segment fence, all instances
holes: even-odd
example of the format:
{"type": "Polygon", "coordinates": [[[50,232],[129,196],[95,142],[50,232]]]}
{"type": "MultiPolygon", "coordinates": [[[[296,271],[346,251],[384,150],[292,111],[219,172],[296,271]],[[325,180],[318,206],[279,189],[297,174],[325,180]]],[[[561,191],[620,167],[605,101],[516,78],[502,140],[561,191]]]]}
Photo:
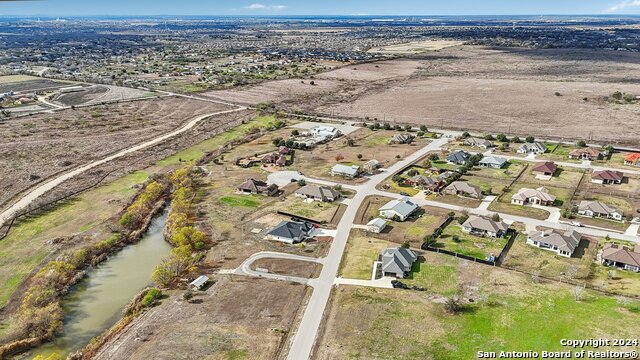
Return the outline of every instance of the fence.
{"type": "Polygon", "coordinates": [[[323,223],[318,221],[313,219],[307,218],[294,214],[289,213],[282,211],[277,211],[277,214],[297,219],[319,225],[323,223]]]}

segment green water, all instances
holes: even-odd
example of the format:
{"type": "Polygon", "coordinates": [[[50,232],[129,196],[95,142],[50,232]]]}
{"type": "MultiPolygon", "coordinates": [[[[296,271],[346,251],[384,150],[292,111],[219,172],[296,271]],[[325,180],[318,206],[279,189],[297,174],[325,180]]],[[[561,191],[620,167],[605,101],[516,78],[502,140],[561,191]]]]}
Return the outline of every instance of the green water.
{"type": "Polygon", "coordinates": [[[163,239],[163,229],[168,216],[166,210],[162,215],[155,218],[152,222],[145,236],[136,244],[127,246],[94,269],[90,270],[87,275],[62,301],[65,312],[64,330],[54,341],[45,344],[19,357],[21,359],[30,359],[37,355],[47,356],[55,352],[64,358],[69,354],[84,347],[94,337],[99,335],[114,324],[121,318],[123,309],[136,294],[145,287],[152,284],[150,277],[155,267],[165,255],[169,253],[171,249],[170,245],[163,239]]]}

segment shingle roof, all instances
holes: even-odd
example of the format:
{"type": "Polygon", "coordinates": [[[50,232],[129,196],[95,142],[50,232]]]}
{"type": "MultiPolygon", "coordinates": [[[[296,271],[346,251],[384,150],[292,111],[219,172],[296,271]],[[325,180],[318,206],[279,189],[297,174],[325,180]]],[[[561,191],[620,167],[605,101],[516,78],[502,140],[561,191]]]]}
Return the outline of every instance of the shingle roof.
{"type": "Polygon", "coordinates": [[[412,251],[408,249],[399,247],[397,248],[389,248],[384,250],[382,254],[382,264],[383,272],[402,273],[406,271],[410,271],[411,267],[413,263],[417,259],[417,255],[412,251]]]}
{"type": "Polygon", "coordinates": [[[464,181],[454,181],[444,189],[447,190],[453,190],[457,192],[461,192],[471,194],[479,197],[483,194],[479,188],[464,181]]]}
{"type": "Polygon", "coordinates": [[[379,211],[393,211],[401,216],[406,217],[418,209],[418,205],[410,201],[408,198],[404,197],[404,198],[392,200],[387,203],[380,208],[379,207],[379,211]]]}
{"type": "Polygon", "coordinates": [[[507,230],[509,226],[502,221],[496,222],[492,220],[477,216],[470,216],[467,220],[462,226],[477,229],[494,233],[499,233],[497,232],[503,231],[503,232],[507,230]]]}
{"type": "Polygon", "coordinates": [[[242,190],[254,192],[260,192],[277,190],[277,185],[273,184],[270,185],[263,181],[258,180],[254,179],[249,179],[243,183],[238,186],[237,189],[242,190]]]}
{"type": "Polygon", "coordinates": [[[333,166],[332,171],[332,172],[340,174],[344,174],[348,175],[353,176],[357,175],[360,166],[354,165],[349,166],[341,164],[337,164],[333,166]]]}
{"type": "Polygon", "coordinates": [[[621,171],[605,170],[601,170],[597,171],[592,172],[592,179],[604,180],[617,181],[621,181],[624,177],[624,173],[620,172],[621,171]]]}
{"type": "Polygon", "coordinates": [[[584,154],[586,154],[591,157],[599,157],[601,153],[599,150],[593,148],[585,147],[586,148],[581,148],[575,149],[568,154],[571,156],[580,156],[584,154]]]}
{"type": "Polygon", "coordinates": [[[544,187],[541,187],[536,189],[522,188],[515,194],[511,198],[517,200],[524,201],[529,198],[536,197],[546,202],[552,202],[556,200],[556,197],[548,192],[544,187]]]}
{"type": "Polygon", "coordinates": [[[307,236],[314,227],[311,223],[307,222],[298,223],[298,222],[287,221],[283,221],[267,233],[269,235],[291,239],[302,239],[307,236]]]}
{"type": "Polygon", "coordinates": [[[546,146],[538,142],[533,142],[535,143],[526,143],[521,146],[520,149],[526,152],[531,152],[535,150],[539,151],[540,152],[545,152],[546,150],[546,146]]]}
{"type": "Polygon", "coordinates": [[[446,160],[451,162],[458,163],[463,163],[467,161],[471,156],[471,154],[465,151],[461,150],[457,150],[449,154],[446,158],[446,160]]]}
{"type": "Polygon", "coordinates": [[[582,200],[578,206],[578,211],[584,211],[589,210],[595,213],[602,214],[608,214],[619,213],[618,209],[617,209],[599,201],[592,201],[582,200]]]}
{"type": "Polygon", "coordinates": [[[570,252],[568,253],[573,253],[575,249],[578,245],[581,238],[580,234],[572,230],[563,231],[553,229],[532,233],[529,237],[529,239],[543,243],[555,246],[560,250],[570,252]]]}
{"type": "Polygon", "coordinates": [[[296,194],[298,194],[312,197],[325,199],[326,198],[332,198],[334,199],[339,197],[340,193],[332,188],[327,186],[305,185],[305,186],[295,191],[296,194]]]}
{"type": "Polygon", "coordinates": [[[545,162],[537,163],[532,169],[533,172],[550,173],[555,173],[557,169],[557,165],[553,162],[549,161],[550,162],[545,162]]]}
{"type": "Polygon", "coordinates": [[[602,258],[606,260],[622,263],[629,265],[636,266],[640,266],[640,249],[638,249],[640,246],[636,246],[636,248],[632,249],[622,246],[616,244],[608,243],[604,247],[602,253],[602,258]]]}
{"type": "Polygon", "coordinates": [[[508,162],[508,160],[502,157],[492,156],[488,156],[483,158],[480,162],[481,165],[485,164],[502,166],[508,162]]]}

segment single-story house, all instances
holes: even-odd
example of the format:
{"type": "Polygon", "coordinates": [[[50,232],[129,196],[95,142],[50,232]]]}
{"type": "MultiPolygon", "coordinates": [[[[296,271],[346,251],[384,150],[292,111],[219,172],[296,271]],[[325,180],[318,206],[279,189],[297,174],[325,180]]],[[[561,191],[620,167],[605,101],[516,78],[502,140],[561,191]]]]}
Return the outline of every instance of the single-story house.
{"type": "Polygon", "coordinates": [[[277,185],[273,184],[270,185],[263,181],[258,180],[254,179],[250,179],[239,185],[236,189],[238,193],[247,194],[253,194],[267,196],[274,196],[278,194],[279,189],[277,185]]]}
{"type": "Polygon", "coordinates": [[[404,181],[404,184],[422,189],[427,189],[433,191],[438,191],[445,183],[443,180],[437,177],[431,177],[423,175],[416,175],[409,178],[404,181]]]}
{"type": "Polygon", "coordinates": [[[414,136],[410,134],[404,133],[400,134],[396,134],[391,137],[389,141],[389,144],[410,144],[414,141],[414,136]]]}
{"type": "Polygon", "coordinates": [[[464,145],[476,147],[484,149],[488,149],[494,146],[493,142],[489,140],[478,138],[471,137],[469,138],[464,139],[463,143],[464,145]]]}
{"type": "Polygon", "coordinates": [[[556,164],[555,163],[551,161],[546,161],[548,162],[543,162],[535,164],[532,169],[532,173],[537,177],[547,177],[550,179],[556,172],[558,168],[556,164]]]}
{"type": "Polygon", "coordinates": [[[210,281],[209,277],[205,276],[206,275],[201,275],[189,284],[190,287],[192,287],[197,290],[200,290],[210,281]]]}
{"type": "Polygon", "coordinates": [[[619,171],[607,170],[597,170],[592,173],[592,183],[603,184],[621,184],[624,177],[624,173],[619,171]]]}
{"type": "Polygon", "coordinates": [[[446,160],[447,163],[452,164],[462,165],[464,164],[470,159],[471,155],[470,153],[463,150],[456,150],[447,155],[446,160]]]}
{"type": "Polygon", "coordinates": [[[538,205],[549,206],[553,206],[556,199],[555,195],[550,194],[547,189],[543,187],[536,188],[538,189],[521,188],[517,193],[513,195],[511,203],[517,205],[525,205],[529,204],[538,205]]]}
{"type": "Polygon", "coordinates": [[[291,153],[291,149],[286,146],[280,146],[278,152],[279,154],[283,155],[287,155],[291,153]]]}
{"type": "Polygon", "coordinates": [[[263,156],[261,161],[263,165],[273,164],[277,166],[285,166],[286,164],[286,157],[284,154],[276,153],[272,153],[264,156],[263,156]]]}
{"type": "Polygon", "coordinates": [[[378,209],[381,217],[388,219],[397,219],[400,221],[404,221],[408,218],[415,212],[419,209],[419,206],[412,202],[406,197],[399,199],[395,199],[390,201],[378,209]]]}
{"type": "Polygon", "coordinates": [[[367,231],[374,233],[381,233],[387,225],[387,221],[383,219],[379,218],[374,218],[366,224],[367,231]]]}
{"type": "Polygon", "coordinates": [[[546,146],[544,144],[537,142],[533,142],[535,143],[526,143],[521,146],[517,151],[518,153],[525,154],[542,154],[546,152],[547,150],[546,146]]]}
{"type": "Polygon", "coordinates": [[[622,221],[624,215],[621,211],[602,202],[598,201],[589,201],[585,200],[580,202],[578,206],[578,214],[583,216],[590,217],[599,217],[613,220],[622,221]]]}
{"type": "Polygon", "coordinates": [[[584,148],[579,148],[572,151],[568,155],[570,159],[589,160],[594,161],[602,158],[602,152],[598,150],[593,148],[586,147],[584,148]]]}
{"type": "Polygon", "coordinates": [[[482,191],[476,186],[472,185],[467,182],[461,181],[454,181],[443,190],[443,194],[455,195],[459,195],[476,199],[482,199],[482,191]]]}
{"type": "Polygon", "coordinates": [[[636,166],[640,167],[640,153],[628,153],[624,158],[624,163],[625,165],[636,166]]]}
{"type": "Polygon", "coordinates": [[[283,242],[288,244],[292,244],[301,242],[312,237],[312,234],[316,227],[312,223],[304,222],[283,221],[267,233],[266,239],[283,242]]]}
{"type": "Polygon", "coordinates": [[[507,224],[502,221],[497,222],[483,217],[475,216],[470,216],[462,225],[462,231],[469,234],[482,236],[497,237],[499,238],[505,236],[506,233],[509,227],[507,224]]]}
{"type": "Polygon", "coordinates": [[[300,197],[309,198],[319,201],[326,202],[332,202],[341,198],[341,193],[334,189],[328,186],[306,185],[295,191],[295,195],[300,197]]]}
{"type": "Polygon", "coordinates": [[[508,160],[502,157],[492,156],[487,156],[482,159],[479,163],[479,165],[485,167],[490,168],[494,168],[499,169],[504,167],[508,164],[508,160]]]}
{"type": "Polygon", "coordinates": [[[347,178],[355,178],[359,176],[360,174],[360,167],[356,165],[346,166],[348,165],[339,164],[337,164],[332,167],[331,171],[331,175],[334,176],[341,176],[347,178]]]}
{"type": "Polygon", "coordinates": [[[578,232],[571,230],[564,231],[552,229],[548,230],[532,232],[527,239],[527,244],[538,247],[542,249],[554,252],[560,256],[571,257],[579,244],[581,236],[578,232]]]}
{"type": "Polygon", "coordinates": [[[324,139],[328,139],[338,137],[342,134],[341,133],[337,128],[330,126],[322,125],[311,128],[309,131],[314,137],[322,138],[324,139]]]}
{"type": "Polygon", "coordinates": [[[411,271],[413,264],[417,259],[417,255],[412,250],[400,247],[396,248],[389,248],[384,250],[379,257],[378,263],[377,265],[382,267],[382,274],[385,276],[392,276],[398,278],[405,278],[411,271]]]}
{"type": "Polygon", "coordinates": [[[640,245],[636,245],[633,249],[631,248],[611,243],[607,243],[603,248],[601,256],[602,264],[606,266],[613,266],[625,270],[636,272],[640,272],[640,245]]]}
{"type": "Polygon", "coordinates": [[[380,163],[379,161],[375,159],[372,159],[368,161],[363,165],[364,171],[365,171],[369,174],[373,174],[377,170],[380,168],[380,163]]]}

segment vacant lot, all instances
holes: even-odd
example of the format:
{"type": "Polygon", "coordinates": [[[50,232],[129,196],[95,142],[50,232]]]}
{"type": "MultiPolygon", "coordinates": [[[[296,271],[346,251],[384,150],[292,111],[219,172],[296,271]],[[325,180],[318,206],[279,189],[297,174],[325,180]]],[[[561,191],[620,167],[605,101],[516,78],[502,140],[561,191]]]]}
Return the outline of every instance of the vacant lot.
{"type": "Polygon", "coordinates": [[[336,79],[355,80],[372,81],[403,77],[407,77],[413,74],[421,65],[421,61],[410,59],[398,59],[393,60],[349,66],[323,73],[316,76],[316,78],[325,79],[336,79]]]}
{"type": "Polygon", "coordinates": [[[121,101],[153,95],[141,90],[109,85],[93,85],[87,87],[82,91],[59,94],[53,97],[53,100],[58,103],[68,106],[94,104],[98,104],[102,102],[107,102],[120,100],[121,101]]]}
{"type": "Polygon", "coordinates": [[[462,232],[462,228],[458,221],[454,221],[446,227],[441,235],[432,246],[438,248],[468,256],[483,260],[488,260],[489,256],[498,257],[506,244],[507,240],[503,238],[482,237],[476,236],[462,232]]]}
{"type": "Polygon", "coordinates": [[[14,196],[46,178],[94,160],[102,158],[118,150],[132,146],[172,130],[199,115],[227,109],[228,107],[201,101],[178,98],[163,98],[129,103],[90,107],[47,114],[41,114],[8,121],[0,123],[0,158],[5,159],[0,164],[0,171],[3,175],[0,181],[0,207],[14,196]]]}
{"type": "Polygon", "coordinates": [[[233,359],[274,359],[279,353],[281,343],[285,340],[305,294],[305,287],[284,282],[238,277],[221,277],[205,292],[197,294],[191,304],[181,300],[181,293],[177,292],[124,329],[122,333],[104,346],[96,359],[114,359],[185,358],[185,354],[189,354],[188,358],[233,359]],[[135,340],[142,337],[144,341],[135,340]]]}
{"type": "Polygon", "coordinates": [[[290,276],[294,276],[308,278],[313,278],[317,277],[321,269],[321,265],[311,262],[293,260],[283,259],[270,259],[266,258],[264,259],[260,259],[251,264],[252,270],[261,269],[267,269],[271,273],[290,276]]]}
{"type": "MultiPolygon", "coordinates": [[[[638,333],[638,303],[618,303],[615,298],[605,297],[586,291],[582,301],[577,302],[571,293],[572,287],[553,284],[534,284],[526,277],[499,269],[468,263],[459,266],[462,277],[449,276],[450,270],[438,271],[439,276],[465,288],[476,288],[476,295],[466,295],[475,303],[466,303],[461,313],[454,315],[446,313],[443,308],[444,298],[413,291],[340,286],[334,289],[324,333],[320,337],[317,355],[318,359],[472,359],[479,349],[494,351],[504,350],[505,344],[518,349],[566,351],[558,342],[564,338],[590,338],[595,334],[608,338],[624,337],[638,333]]],[[[433,268],[456,269],[455,265],[434,263],[433,268]]]]}
{"type": "Polygon", "coordinates": [[[439,40],[434,39],[432,40],[417,41],[404,43],[377,48],[372,48],[367,52],[374,53],[378,53],[400,55],[404,55],[417,54],[429,51],[435,51],[444,49],[450,47],[461,45],[463,42],[459,41],[439,40]]]}
{"type": "Polygon", "coordinates": [[[0,76],[0,93],[6,93],[11,91],[18,92],[34,92],[39,90],[52,89],[73,85],[73,83],[64,81],[45,79],[36,77],[21,75],[9,75],[7,76],[0,76]]]}

